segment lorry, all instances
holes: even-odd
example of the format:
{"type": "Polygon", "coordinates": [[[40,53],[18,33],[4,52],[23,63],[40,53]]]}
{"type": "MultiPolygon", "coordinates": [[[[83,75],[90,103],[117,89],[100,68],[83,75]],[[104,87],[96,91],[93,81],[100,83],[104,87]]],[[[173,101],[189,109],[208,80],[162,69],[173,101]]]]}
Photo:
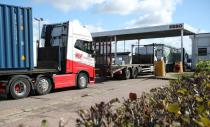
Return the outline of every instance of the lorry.
{"type": "Polygon", "coordinates": [[[176,61],[180,61],[181,50],[178,48],[173,47],[168,45],[162,44],[155,44],[155,43],[153,44],[138,46],[135,49],[135,54],[137,57],[138,55],[141,62],[142,63],[153,63],[158,60],[163,59],[166,65],[166,72],[173,72],[174,65],[176,61]],[[152,58],[154,59],[151,59],[152,58]]]}
{"type": "MultiPolygon", "coordinates": [[[[154,72],[154,65],[155,64],[151,63],[142,64],[138,62],[134,63],[132,59],[137,59],[132,57],[134,57],[134,52],[121,52],[112,53],[112,41],[114,40],[113,37],[109,37],[105,38],[100,36],[97,36],[97,33],[93,33],[95,34],[92,34],[94,47],[95,51],[95,57],[96,63],[95,68],[97,76],[101,77],[105,77],[110,78],[127,80],[129,79],[133,79],[137,78],[138,74],[147,72],[152,73],[154,72]]],[[[133,48],[135,47],[131,46],[132,49],[130,50],[135,49],[133,48]]]]}
{"type": "Polygon", "coordinates": [[[20,7],[0,4],[0,95],[8,95],[15,99],[18,99],[26,97],[32,92],[41,95],[48,94],[52,89],[56,89],[68,87],[86,88],[88,84],[93,84],[95,80],[95,61],[92,54],[93,50],[91,45],[92,39],[90,32],[83,26],[77,23],[68,21],[61,23],[44,25],[42,31],[42,37],[44,41],[44,47],[37,47],[37,54],[34,54],[33,48],[34,48],[33,42],[33,38],[32,15],[32,9],[27,7],[20,7]],[[34,66],[34,55],[37,55],[37,67],[34,66]]]}
{"type": "MultiPolygon", "coordinates": [[[[135,63],[135,61],[141,61],[139,62],[143,64],[150,63],[154,63],[154,61],[155,61],[163,59],[165,63],[166,67],[166,72],[174,72],[174,67],[176,62],[181,60],[180,56],[181,54],[181,49],[179,48],[175,48],[175,47],[163,44],[158,44],[154,43],[152,44],[136,46],[135,51],[135,58],[139,57],[137,58],[139,59],[133,59],[133,63],[135,63]]],[[[187,62],[189,58],[189,54],[186,52],[184,48],[183,49],[183,53],[184,53],[183,57],[184,61],[183,62],[184,70],[186,71],[189,67],[189,66],[187,62]]]]}
{"type": "MultiPolygon", "coordinates": [[[[125,55],[122,53],[116,53],[117,59],[113,58],[115,62],[112,63],[111,68],[111,72],[112,76],[116,79],[136,79],[139,74],[148,73],[153,73],[154,71],[154,57],[149,55],[147,58],[142,58],[134,52],[133,51],[133,50],[136,45],[131,45],[131,52],[127,52],[129,53],[126,58],[125,55]],[[147,60],[149,57],[149,61],[152,61],[150,62],[141,62],[147,60]]],[[[124,53],[126,53],[125,51],[124,53]]]]}

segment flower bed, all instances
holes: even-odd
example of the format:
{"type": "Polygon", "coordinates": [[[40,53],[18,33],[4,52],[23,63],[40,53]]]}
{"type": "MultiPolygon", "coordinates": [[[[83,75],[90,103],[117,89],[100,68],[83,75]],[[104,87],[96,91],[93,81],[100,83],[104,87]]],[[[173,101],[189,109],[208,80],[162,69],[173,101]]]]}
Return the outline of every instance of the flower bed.
{"type": "Polygon", "coordinates": [[[171,81],[169,86],[165,87],[157,88],[151,90],[150,93],[143,93],[141,96],[137,97],[136,93],[130,93],[128,99],[124,99],[124,101],[120,103],[119,99],[114,99],[107,103],[102,102],[93,106],[88,110],[83,110],[79,111],[80,118],[77,121],[77,126],[80,127],[138,127],[142,126],[157,127],[161,127],[163,126],[168,127],[172,126],[191,127],[195,126],[208,127],[210,126],[210,74],[208,69],[204,69],[204,67],[209,68],[209,66],[200,66],[201,68],[196,70],[196,72],[191,76],[182,76],[177,80],[171,81]]]}

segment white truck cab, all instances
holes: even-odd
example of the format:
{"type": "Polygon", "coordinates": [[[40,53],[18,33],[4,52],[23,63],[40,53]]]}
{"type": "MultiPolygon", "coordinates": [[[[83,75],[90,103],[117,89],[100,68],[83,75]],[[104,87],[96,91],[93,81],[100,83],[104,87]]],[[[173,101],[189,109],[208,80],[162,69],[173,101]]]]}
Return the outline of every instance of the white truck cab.
{"type": "Polygon", "coordinates": [[[94,83],[95,71],[95,61],[92,55],[93,51],[92,46],[92,38],[90,32],[83,26],[76,22],[68,22],[70,21],[62,23],[56,24],[52,24],[44,25],[42,32],[42,37],[45,41],[44,47],[40,48],[39,47],[38,63],[38,67],[41,68],[47,68],[45,67],[51,68],[58,69],[60,73],[53,76],[53,77],[55,84],[55,88],[60,88],[77,85],[82,84],[78,86],[82,88],[87,86],[87,82],[92,83],[94,83]],[[78,83],[78,78],[81,78],[81,83],[78,83]]]}

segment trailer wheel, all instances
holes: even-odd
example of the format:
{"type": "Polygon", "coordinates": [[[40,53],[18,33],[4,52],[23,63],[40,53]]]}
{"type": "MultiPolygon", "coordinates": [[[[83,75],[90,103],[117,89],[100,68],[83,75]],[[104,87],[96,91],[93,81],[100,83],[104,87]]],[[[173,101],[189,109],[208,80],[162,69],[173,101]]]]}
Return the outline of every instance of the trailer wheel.
{"type": "Polygon", "coordinates": [[[16,99],[20,99],[28,96],[31,90],[31,86],[29,81],[25,78],[17,77],[19,78],[15,78],[12,82],[10,86],[10,93],[12,98],[16,99]]]}
{"type": "Polygon", "coordinates": [[[50,92],[52,88],[52,84],[49,78],[45,77],[42,77],[38,78],[38,79],[36,83],[36,93],[39,95],[44,95],[50,93],[50,92]]]}
{"type": "Polygon", "coordinates": [[[130,79],[131,75],[131,73],[130,69],[124,69],[123,72],[123,79],[125,80],[130,79]]]}
{"type": "Polygon", "coordinates": [[[136,68],[134,68],[132,72],[131,78],[133,79],[137,78],[138,74],[138,69],[136,68]]]}
{"type": "Polygon", "coordinates": [[[87,74],[83,73],[79,73],[78,77],[77,78],[77,87],[80,89],[86,88],[88,84],[88,78],[87,74]]]}

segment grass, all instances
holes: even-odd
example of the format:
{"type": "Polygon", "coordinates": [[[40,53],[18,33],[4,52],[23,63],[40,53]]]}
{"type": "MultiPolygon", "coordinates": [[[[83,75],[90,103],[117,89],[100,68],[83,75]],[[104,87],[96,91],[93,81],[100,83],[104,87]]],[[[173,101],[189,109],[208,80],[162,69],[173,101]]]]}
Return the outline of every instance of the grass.
{"type": "Polygon", "coordinates": [[[167,73],[170,75],[175,78],[177,78],[181,76],[187,77],[192,76],[194,72],[184,72],[182,73],[167,73]]]}

